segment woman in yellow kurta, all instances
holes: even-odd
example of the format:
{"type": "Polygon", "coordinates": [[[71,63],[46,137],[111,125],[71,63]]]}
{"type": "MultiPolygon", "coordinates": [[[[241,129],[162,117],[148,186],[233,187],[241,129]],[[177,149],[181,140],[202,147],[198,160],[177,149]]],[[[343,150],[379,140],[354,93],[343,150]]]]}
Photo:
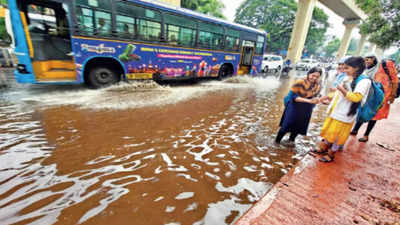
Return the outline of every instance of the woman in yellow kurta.
{"type": "MultiPolygon", "coordinates": [[[[361,142],[368,142],[368,137],[370,133],[376,124],[377,120],[385,119],[388,117],[390,109],[390,104],[393,103],[395,97],[395,93],[393,93],[397,91],[399,81],[397,77],[397,71],[395,67],[394,62],[387,60],[385,63],[388,70],[389,74],[386,73],[383,67],[383,62],[379,67],[378,72],[374,75],[374,80],[382,84],[384,91],[384,99],[382,107],[378,110],[375,116],[368,123],[368,125],[363,137],[358,140],[361,142]]],[[[359,129],[363,123],[358,120],[350,135],[357,135],[359,129]]],[[[367,66],[371,63],[370,57],[366,57],[365,62],[367,66]]]]}
{"type": "Polygon", "coordinates": [[[337,86],[337,90],[329,96],[323,97],[321,98],[321,102],[326,104],[330,102],[330,106],[328,108],[328,115],[324,122],[320,135],[323,139],[319,145],[319,149],[312,151],[315,153],[326,154],[319,160],[323,162],[333,162],[336,151],[342,148],[349,136],[352,127],[356,119],[358,107],[365,102],[372,82],[368,79],[358,79],[364,71],[365,67],[364,61],[362,57],[351,57],[346,60],[344,65],[347,76],[341,84],[337,86]]]}

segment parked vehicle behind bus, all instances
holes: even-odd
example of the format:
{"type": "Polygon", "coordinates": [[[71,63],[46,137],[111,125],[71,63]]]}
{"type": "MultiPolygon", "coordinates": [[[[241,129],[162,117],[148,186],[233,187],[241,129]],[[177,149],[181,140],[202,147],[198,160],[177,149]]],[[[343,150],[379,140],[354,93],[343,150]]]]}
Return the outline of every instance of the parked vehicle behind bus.
{"type": "Polygon", "coordinates": [[[262,67],[264,73],[265,71],[265,73],[271,70],[275,70],[277,72],[281,72],[283,67],[283,60],[281,56],[277,55],[265,55],[263,56],[262,67]]]}
{"type": "Polygon", "coordinates": [[[318,61],[314,59],[303,59],[297,63],[295,68],[297,69],[295,70],[302,70],[307,71],[314,67],[318,66],[318,61]]]}
{"type": "Polygon", "coordinates": [[[205,77],[223,78],[228,76],[261,72],[262,57],[265,48],[266,38],[265,32],[184,9],[174,7],[153,1],[91,0],[68,1],[60,0],[9,0],[9,7],[16,45],[16,51],[19,61],[15,75],[19,83],[84,83],[96,88],[116,83],[123,79],[154,79],[158,80],[175,79],[194,79],[205,77]]]}

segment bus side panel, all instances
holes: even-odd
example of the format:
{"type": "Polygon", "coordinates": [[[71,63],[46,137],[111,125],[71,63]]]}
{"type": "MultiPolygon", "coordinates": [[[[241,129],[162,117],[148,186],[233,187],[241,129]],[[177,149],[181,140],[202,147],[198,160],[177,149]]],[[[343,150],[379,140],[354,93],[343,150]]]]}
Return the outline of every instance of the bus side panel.
{"type": "Polygon", "coordinates": [[[216,77],[222,64],[229,63],[233,65],[234,69],[234,74],[236,74],[240,58],[240,53],[229,53],[223,52],[202,50],[187,48],[169,47],[157,44],[147,44],[131,42],[126,42],[75,37],[72,40],[74,46],[75,56],[75,60],[77,71],[77,80],[83,82],[83,73],[82,69],[84,64],[89,58],[98,57],[110,57],[117,58],[125,66],[126,76],[129,79],[152,79],[154,74],[160,73],[162,79],[169,79],[191,77],[216,77]]]}
{"type": "Polygon", "coordinates": [[[250,75],[255,75],[262,72],[261,70],[262,70],[261,66],[262,62],[262,55],[254,55],[252,65],[252,74],[250,75]]]}
{"type": "Polygon", "coordinates": [[[33,73],[33,70],[28,48],[27,41],[25,34],[24,26],[22,22],[19,10],[18,11],[16,0],[9,0],[8,2],[10,13],[10,18],[12,23],[12,27],[15,40],[15,48],[14,52],[18,59],[19,64],[26,68],[23,74],[18,68],[14,73],[17,82],[22,83],[36,83],[35,77],[33,73]]]}

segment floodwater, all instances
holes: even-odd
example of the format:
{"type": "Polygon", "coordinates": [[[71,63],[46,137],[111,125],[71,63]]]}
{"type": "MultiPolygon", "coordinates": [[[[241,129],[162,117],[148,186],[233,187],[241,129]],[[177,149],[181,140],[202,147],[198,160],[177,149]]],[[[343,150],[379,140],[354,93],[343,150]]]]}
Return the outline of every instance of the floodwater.
{"type": "Polygon", "coordinates": [[[262,78],[239,77],[221,81],[207,81],[195,84],[166,85],[162,86],[149,82],[130,83],[99,90],[89,90],[81,86],[38,86],[14,84],[0,92],[0,224],[133,224],[154,225],[201,224],[212,225],[231,224],[268,191],[315,144],[324,115],[324,107],[316,107],[309,129],[309,137],[298,137],[296,149],[272,145],[283,108],[282,100],[294,79],[269,77],[262,78]]]}

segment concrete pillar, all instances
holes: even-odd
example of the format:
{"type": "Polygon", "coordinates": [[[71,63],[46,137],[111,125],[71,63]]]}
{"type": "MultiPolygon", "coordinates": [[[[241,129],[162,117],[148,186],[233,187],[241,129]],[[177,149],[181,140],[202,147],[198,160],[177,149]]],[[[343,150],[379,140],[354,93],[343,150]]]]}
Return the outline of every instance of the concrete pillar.
{"type": "Polygon", "coordinates": [[[287,56],[291,61],[292,63],[296,63],[301,59],[301,55],[303,50],[309,27],[312,17],[313,10],[317,1],[318,0],[298,0],[298,7],[295,20],[287,55],[287,56]]]}
{"type": "Polygon", "coordinates": [[[6,87],[7,85],[7,81],[6,76],[4,71],[0,71],[0,89],[6,87]]]}
{"type": "MultiPolygon", "coordinates": [[[[4,48],[3,47],[2,52],[3,56],[5,60],[6,66],[10,66],[11,64],[11,60],[10,55],[8,51],[8,49],[4,48]]],[[[3,64],[2,66],[4,66],[3,64]]]]}
{"type": "Polygon", "coordinates": [[[378,47],[375,49],[375,52],[378,58],[382,59],[384,52],[384,50],[382,48],[378,47]]]}
{"type": "Polygon", "coordinates": [[[367,37],[367,35],[363,34],[361,34],[361,37],[359,42],[358,45],[355,55],[358,56],[360,56],[366,41],[367,37]]]}
{"type": "Polygon", "coordinates": [[[345,32],[342,38],[341,42],[337,55],[336,59],[338,60],[345,56],[347,52],[351,39],[351,34],[354,28],[358,25],[359,21],[360,20],[344,20],[343,24],[345,25],[345,32]]]}
{"type": "Polygon", "coordinates": [[[373,52],[375,52],[376,48],[376,44],[370,43],[369,47],[368,48],[368,53],[373,52]]]}

